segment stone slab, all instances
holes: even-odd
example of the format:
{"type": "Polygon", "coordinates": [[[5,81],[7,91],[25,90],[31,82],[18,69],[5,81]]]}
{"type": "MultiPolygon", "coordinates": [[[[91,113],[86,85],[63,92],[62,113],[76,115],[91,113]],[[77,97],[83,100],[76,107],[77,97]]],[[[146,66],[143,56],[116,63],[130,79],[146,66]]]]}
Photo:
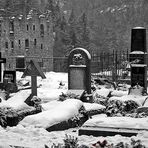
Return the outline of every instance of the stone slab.
{"type": "Polygon", "coordinates": [[[81,127],[78,132],[79,137],[80,136],[82,135],[86,135],[90,136],[91,135],[96,137],[101,136],[111,136],[120,135],[128,137],[135,136],[139,133],[143,131],[148,131],[147,129],[134,129],[126,128],[110,127],[81,127]]]}
{"type": "Polygon", "coordinates": [[[137,108],[137,113],[144,113],[148,114],[148,106],[144,106],[137,108]]]}

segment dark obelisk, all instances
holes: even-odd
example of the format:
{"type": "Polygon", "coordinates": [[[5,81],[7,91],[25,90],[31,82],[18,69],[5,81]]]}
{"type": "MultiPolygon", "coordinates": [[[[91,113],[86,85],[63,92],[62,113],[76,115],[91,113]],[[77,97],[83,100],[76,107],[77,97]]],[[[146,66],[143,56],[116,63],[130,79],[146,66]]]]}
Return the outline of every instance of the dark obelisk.
{"type": "Polygon", "coordinates": [[[143,87],[144,87],[144,91],[147,92],[147,56],[146,39],[146,29],[143,27],[136,27],[132,29],[131,34],[131,51],[130,55],[131,69],[131,85],[132,87],[138,84],[139,85],[143,87]]]}

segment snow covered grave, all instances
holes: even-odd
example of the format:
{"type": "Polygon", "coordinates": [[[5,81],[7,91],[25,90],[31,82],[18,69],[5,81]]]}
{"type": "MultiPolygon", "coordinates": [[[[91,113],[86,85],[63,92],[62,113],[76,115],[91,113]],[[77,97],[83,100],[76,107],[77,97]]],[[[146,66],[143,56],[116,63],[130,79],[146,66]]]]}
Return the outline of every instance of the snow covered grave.
{"type": "Polygon", "coordinates": [[[24,127],[29,126],[31,126],[43,128],[48,130],[51,126],[58,124],[64,121],[67,121],[73,117],[74,117],[78,116],[79,112],[82,107],[83,103],[79,100],[73,99],[69,99],[57,104],[55,105],[57,106],[48,109],[48,110],[42,112],[35,115],[31,115],[24,118],[19,124],[23,125],[24,127]]]}
{"type": "MultiPolygon", "coordinates": [[[[141,92],[139,95],[139,91],[138,89],[134,89],[135,93],[134,95],[133,92],[129,95],[125,94],[126,95],[116,96],[118,95],[118,91],[114,92],[114,96],[108,98],[105,114],[103,116],[101,115],[92,116],[92,119],[87,120],[79,130],[79,135],[84,135],[103,136],[112,136],[118,134],[125,136],[132,136],[144,131],[148,131],[148,127],[146,126],[145,126],[148,121],[147,120],[148,118],[146,118],[138,117],[137,107],[138,108],[143,107],[144,101],[145,103],[148,97],[148,96],[142,96],[141,92]],[[115,94],[116,92],[117,94],[117,95],[115,94]],[[124,115],[127,114],[127,116],[124,115]],[[137,115],[137,119],[136,117],[137,115]]],[[[106,92],[105,88],[103,88],[100,92],[104,90],[104,92],[106,92]]]]}
{"type": "Polygon", "coordinates": [[[21,91],[17,92],[19,93],[13,94],[14,95],[7,100],[3,100],[0,104],[0,107],[12,107],[14,109],[18,109],[25,105],[26,105],[25,100],[29,97],[31,93],[30,90],[25,90],[21,91]]]}
{"type": "Polygon", "coordinates": [[[28,90],[25,90],[21,91],[15,94],[7,100],[3,100],[0,104],[0,110],[1,116],[0,121],[0,125],[4,127],[9,126],[16,126],[20,120],[22,120],[26,115],[35,114],[41,111],[41,110],[31,106],[29,106],[25,103],[26,99],[30,96],[30,91],[28,90]]]}
{"type": "Polygon", "coordinates": [[[148,118],[140,118],[122,117],[109,117],[101,115],[96,115],[98,116],[93,116],[92,119],[90,119],[84,123],[82,127],[79,130],[79,135],[85,135],[102,136],[114,136],[118,134],[129,137],[136,135],[145,131],[147,131],[148,133],[148,118]]]}

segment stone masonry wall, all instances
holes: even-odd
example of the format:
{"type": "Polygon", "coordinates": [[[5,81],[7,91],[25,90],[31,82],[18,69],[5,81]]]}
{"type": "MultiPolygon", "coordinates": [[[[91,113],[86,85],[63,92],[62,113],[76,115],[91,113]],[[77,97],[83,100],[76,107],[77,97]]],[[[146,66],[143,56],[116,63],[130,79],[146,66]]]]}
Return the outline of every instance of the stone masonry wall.
{"type": "Polygon", "coordinates": [[[41,66],[45,71],[49,71],[53,70],[53,41],[54,43],[53,37],[52,20],[50,14],[50,13],[40,15],[32,11],[32,12],[29,13],[27,17],[21,16],[21,15],[16,17],[6,18],[1,18],[0,23],[0,49],[2,53],[2,57],[6,57],[7,61],[6,64],[6,68],[9,69],[14,70],[15,66],[15,60],[16,56],[25,56],[26,60],[27,61],[28,61],[33,58],[37,60],[38,62],[42,63],[41,66]]]}

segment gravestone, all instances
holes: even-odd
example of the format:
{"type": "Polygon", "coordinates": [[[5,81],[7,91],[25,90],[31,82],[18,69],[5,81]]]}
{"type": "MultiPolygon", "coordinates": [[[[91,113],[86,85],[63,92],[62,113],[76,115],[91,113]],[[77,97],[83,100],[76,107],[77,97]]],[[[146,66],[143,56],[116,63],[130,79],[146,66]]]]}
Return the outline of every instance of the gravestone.
{"type": "Polygon", "coordinates": [[[6,70],[4,70],[3,77],[3,89],[7,91],[8,92],[12,93],[17,91],[18,90],[16,82],[16,71],[6,70]]]}
{"type": "Polygon", "coordinates": [[[23,79],[25,76],[31,76],[31,89],[32,91],[31,95],[33,96],[37,96],[37,76],[41,76],[42,79],[45,79],[46,78],[39,65],[35,60],[30,60],[30,61],[22,76],[23,79]]]}
{"type": "Polygon", "coordinates": [[[87,94],[91,94],[91,75],[90,68],[91,56],[87,50],[82,48],[74,48],[70,53],[68,59],[68,89],[70,90],[74,90],[81,91],[83,90],[87,92],[87,94]]]}
{"type": "Polygon", "coordinates": [[[131,87],[134,87],[135,85],[139,85],[144,88],[144,92],[147,92],[147,59],[146,61],[147,57],[146,40],[146,29],[143,27],[136,27],[132,29],[131,34],[131,51],[130,55],[131,71],[131,87]]]}
{"type": "Polygon", "coordinates": [[[24,72],[25,68],[25,57],[23,56],[17,56],[16,59],[16,71],[19,71],[24,72]]]}
{"type": "Polygon", "coordinates": [[[16,83],[16,71],[6,70],[4,70],[3,77],[3,79],[8,79],[8,81],[12,83],[16,83]]]}

